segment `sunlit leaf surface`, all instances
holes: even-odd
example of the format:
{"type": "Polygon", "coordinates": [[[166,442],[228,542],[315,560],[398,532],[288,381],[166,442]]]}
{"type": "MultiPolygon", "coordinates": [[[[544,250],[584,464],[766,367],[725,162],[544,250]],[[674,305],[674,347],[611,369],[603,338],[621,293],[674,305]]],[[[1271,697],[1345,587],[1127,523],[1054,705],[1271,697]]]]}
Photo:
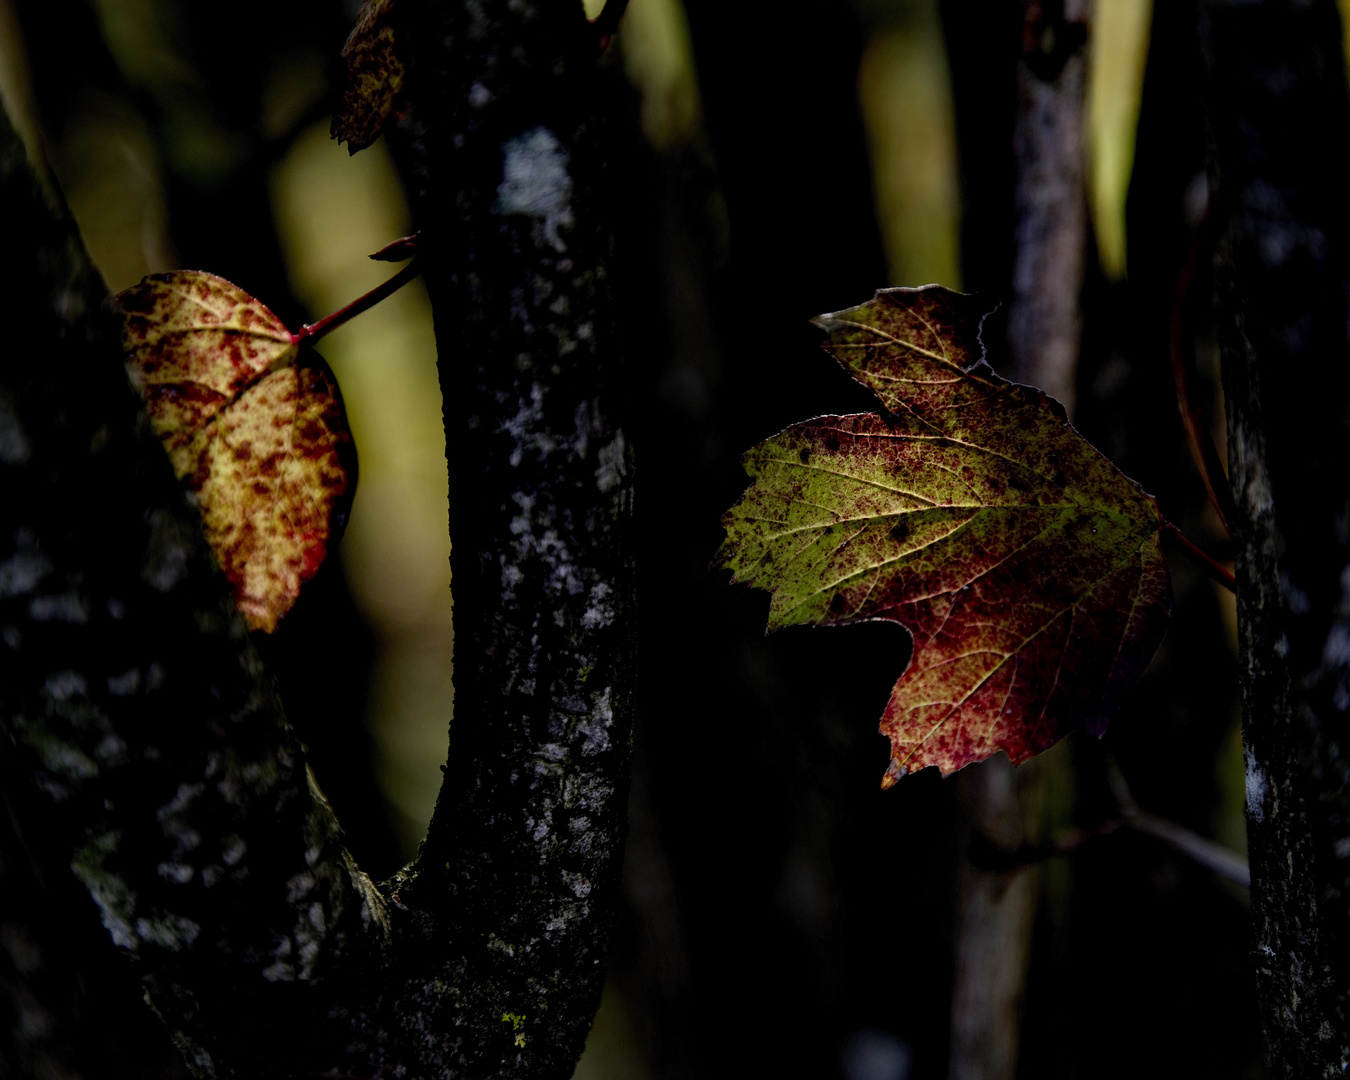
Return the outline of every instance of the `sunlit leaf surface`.
{"type": "Polygon", "coordinates": [[[984,308],[972,297],[933,287],[882,291],[867,304],[815,320],[830,335],[826,347],[854,378],[880,398],[881,413],[821,417],[794,426],[750,450],[743,460],[752,485],[722,520],[728,535],[719,557],[738,580],[770,591],[769,629],[886,619],[903,624],[913,637],[913,656],[891,693],[881,724],[893,756],[882,786],[929,764],[949,773],[1001,750],[1019,763],[1081,726],[1099,735],[1145,667],[1164,633],[1170,610],[1170,585],[1160,542],[1157,504],[1068,425],[1061,407],[1036,389],[1005,382],[984,365],[978,333],[984,308]]]}
{"type": "Polygon", "coordinates": [[[355,477],[355,457],[337,385],[322,358],[297,346],[290,332],[268,308],[226,280],[200,272],[181,271],[151,276],[113,298],[124,317],[123,341],[133,379],[145,398],[154,430],[168,450],[174,470],[194,494],[207,538],[236,595],[236,602],[252,629],[272,630],[294,603],[302,583],[313,576],[344,524],[355,477]]]}

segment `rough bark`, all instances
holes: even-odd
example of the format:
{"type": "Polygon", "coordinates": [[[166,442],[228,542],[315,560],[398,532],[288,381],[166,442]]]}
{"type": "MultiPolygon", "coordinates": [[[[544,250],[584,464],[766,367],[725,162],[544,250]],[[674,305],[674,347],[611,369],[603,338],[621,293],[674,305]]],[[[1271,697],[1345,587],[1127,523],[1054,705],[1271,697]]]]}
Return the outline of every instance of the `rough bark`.
{"type": "Polygon", "coordinates": [[[100,308],[103,290],[61,209],[34,183],[23,148],[5,125],[0,205],[5,205],[12,262],[1,301],[17,339],[5,348],[0,388],[0,468],[4,469],[0,564],[0,684],[5,688],[0,740],[6,801],[40,875],[59,896],[73,875],[86,891],[112,941],[130,956],[149,1004],[166,1020],[182,1053],[204,1075],[231,1075],[230,1062],[261,1066],[237,1034],[251,1030],[269,1056],[282,1043],[278,1023],[295,1021],[297,988],[337,982],[343,961],[379,944],[384,934],[383,905],[342,851],[336,821],[315,788],[206,548],[191,509],[148,430],[123,372],[115,325],[100,308]]]}
{"type": "Polygon", "coordinates": [[[1217,309],[1227,394],[1230,478],[1238,512],[1235,531],[1254,936],[1253,958],[1274,1076],[1340,1077],[1350,1062],[1350,555],[1350,225],[1338,153],[1350,137],[1350,115],[1336,6],[1326,2],[1211,3],[1200,5],[1215,156],[1212,180],[1228,226],[1216,263],[1217,309]]]}
{"type": "MultiPolygon", "coordinates": [[[[128,386],[102,287],[60,205],[35,184],[22,147],[6,124],[0,131],[0,201],[6,220],[5,323],[17,333],[0,355],[0,782],[16,829],[0,838],[3,883],[83,898],[79,924],[105,927],[98,949],[120,951],[193,1072],[200,1077],[353,1075],[568,1077],[598,1003],[623,839],[633,678],[630,454],[614,416],[615,343],[606,289],[609,232],[595,183],[601,152],[586,117],[597,46],[579,6],[465,2],[430,6],[406,29],[414,106],[402,145],[418,189],[445,389],[460,650],[453,746],[440,799],[419,859],[378,892],[353,863],[213,565],[190,507],[128,386]]],[[[5,895],[0,978],[16,1028],[0,1057],[4,1075],[43,1075],[53,1061],[73,1075],[100,1073],[100,1061],[61,1058],[74,1021],[33,968],[33,908],[5,895]]]]}
{"type": "Polygon", "coordinates": [[[448,1029],[447,1076],[569,1076],[598,1004],[621,861],[634,688],[635,590],[627,530],[632,498],[632,457],[617,417],[618,355],[607,284],[611,236],[602,184],[603,145],[595,122],[597,41],[579,5],[500,0],[433,4],[411,11],[398,31],[414,109],[393,139],[431,259],[425,272],[435,317],[447,439],[457,651],[455,716],[446,778],[420,859],[394,883],[421,948],[412,954],[423,974],[394,1005],[401,1032],[411,1040],[426,1029],[448,1029]]]}
{"type": "Polygon", "coordinates": [[[1008,377],[1037,386],[1061,402],[1072,415],[1082,328],[1081,297],[1085,271],[1087,218],[1084,159],[1087,0],[1028,0],[1022,30],[1022,55],[1016,73],[1018,107],[1014,130],[1016,239],[1007,338],[1011,361],[1008,377]]]}

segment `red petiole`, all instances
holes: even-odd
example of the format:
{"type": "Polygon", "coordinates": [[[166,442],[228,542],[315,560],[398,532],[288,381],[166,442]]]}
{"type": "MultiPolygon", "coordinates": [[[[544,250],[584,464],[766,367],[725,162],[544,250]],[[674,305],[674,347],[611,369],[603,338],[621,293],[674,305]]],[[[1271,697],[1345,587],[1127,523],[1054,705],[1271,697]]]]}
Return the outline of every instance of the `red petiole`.
{"type": "Polygon", "coordinates": [[[1164,522],[1160,529],[1165,537],[1175,543],[1194,560],[1201,565],[1214,580],[1236,594],[1236,579],[1230,571],[1185,537],[1177,527],[1169,522],[1164,522]]]}
{"type": "Polygon", "coordinates": [[[314,323],[303,326],[298,332],[292,334],[292,343],[298,345],[316,340],[382,301],[417,276],[420,271],[416,259],[388,280],[350,303],[314,323]]]}

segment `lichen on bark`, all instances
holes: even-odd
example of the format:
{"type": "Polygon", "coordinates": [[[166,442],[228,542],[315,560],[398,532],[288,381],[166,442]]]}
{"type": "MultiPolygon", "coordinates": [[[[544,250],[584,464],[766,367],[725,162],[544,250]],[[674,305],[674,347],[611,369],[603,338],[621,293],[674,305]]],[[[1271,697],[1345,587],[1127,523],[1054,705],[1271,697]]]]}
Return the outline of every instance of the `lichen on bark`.
{"type": "Polygon", "coordinates": [[[1333,2],[1248,4],[1205,0],[1199,6],[1213,144],[1211,186],[1226,229],[1216,261],[1216,318],[1223,355],[1231,486],[1238,511],[1234,524],[1254,938],[1252,954],[1273,1076],[1341,1077],[1350,1058],[1350,762],[1350,694],[1344,690],[1350,625],[1350,482],[1344,466],[1350,455],[1350,304],[1350,220],[1338,175],[1336,150],[1350,135],[1350,111],[1337,10],[1333,2]]]}
{"type": "MultiPolygon", "coordinates": [[[[377,890],[353,863],[202,541],[200,529],[128,387],[100,286],[61,207],[43,199],[10,132],[0,132],[0,197],[24,224],[8,241],[44,268],[3,293],[6,315],[52,345],[42,365],[25,365],[11,349],[0,364],[0,462],[7,496],[0,510],[1,763],[5,794],[43,879],[58,883],[100,951],[119,952],[196,1076],[317,1074],[570,1076],[599,997],[623,840],[634,670],[631,450],[617,416],[617,346],[607,290],[610,230],[601,185],[603,148],[593,120],[596,42],[579,6],[464,0],[396,13],[413,107],[396,140],[421,216],[446,400],[457,623],[461,626],[454,737],[441,797],[419,860],[377,890]]],[[[16,1003],[36,1000],[18,961],[22,942],[48,932],[37,918],[0,963],[0,981],[16,1003]]],[[[19,1051],[20,1076],[60,1058],[52,1038],[19,1051]]],[[[4,834],[0,873],[8,883],[20,837],[4,834]]],[[[99,1071],[88,1051],[85,1063],[60,1061],[70,1075],[99,1071]]]]}

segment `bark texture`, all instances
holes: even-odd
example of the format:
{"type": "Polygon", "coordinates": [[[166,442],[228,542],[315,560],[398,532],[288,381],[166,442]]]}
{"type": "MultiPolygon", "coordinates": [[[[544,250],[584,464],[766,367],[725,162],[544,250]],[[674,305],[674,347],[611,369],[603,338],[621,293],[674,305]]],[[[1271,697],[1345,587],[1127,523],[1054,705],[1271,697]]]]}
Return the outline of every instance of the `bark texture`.
{"type": "Polygon", "coordinates": [[[0,377],[0,459],[5,497],[0,508],[0,683],[4,692],[0,737],[5,798],[40,882],[58,898],[77,881],[113,943],[130,957],[148,1002],[167,1021],[182,1054],[201,1075],[232,1075],[236,1066],[288,1068],[273,1057],[286,1027],[303,1014],[309,1026],[324,1027],[328,1002],[300,1002],[307,988],[338,983],[343,959],[381,946],[384,907],[342,850],[336,821],[315,787],[200,535],[195,512],[177,485],[124,374],[115,323],[101,308],[103,289],[62,210],[34,181],[24,150],[7,124],[1,133],[0,192],[12,254],[2,298],[6,322],[33,345],[5,348],[0,377]]]}
{"type": "Polygon", "coordinates": [[[632,457],[617,416],[618,358],[608,287],[611,234],[603,186],[603,145],[595,123],[598,43],[578,4],[494,0],[432,4],[412,9],[397,28],[413,108],[393,141],[430,254],[426,277],[435,315],[447,439],[457,651],[455,712],[446,780],[418,863],[394,883],[419,948],[406,954],[418,975],[394,1008],[402,1038],[414,1044],[426,1030],[447,1031],[443,1075],[568,1077],[580,1053],[602,989],[606,944],[617,896],[627,797],[635,659],[634,568],[627,535],[632,501],[632,457]]]}
{"type": "Polygon", "coordinates": [[[196,519],[125,378],[115,322],[101,308],[104,290],[59,202],[36,185],[23,148],[6,123],[0,130],[0,201],[6,225],[5,323],[35,345],[0,351],[0,780],[14,829],[0,830],[0,992],[12,1032],[0,1051],[4,1076],[107,1075],[109,1064],[80,1044],[82,958],[66,954],[35,896],[66,900],[75,912],[69,938],[122,961],[197,1077],[399,1076],[570,1077],[599,998],[622,849],[634,675],[630,452],[613,413],[617,353],[606,287],[610,232],[597,186],[601,150],[587,119],[597,46],[579,5],[465,2],[428,5],[400,28],[413,105],[400,141],[421,214],[445,392],[459,638],[456,723],[442,794],[418,861],[377,890],[353,863],[202,540],[196,519]]]}
{"type": "Polygon", "coordinates": [[[1017,112],[1014,129],[1016,238],[1007,337],[1011,361],[1008,377],[1033,384],[1061,402],[1072,416],[1082,328],[1081,300],[1085,269],[1087,216],[1084,174],[1084,142],[1088,0],[1027,0],[1022,28],[1021,59],[1017,66],[1017,112]]]}
{"type": "Polygon", "coordinates": [[[1350,1065],[1350,476],[1350,228],[1337,151],[1350,139],[1350,118],[1338,16],[1333,2],[1212,3],[1200,6],[1215,152],[1213,183],[1228,224],[1215,267],[1228,413],[1230,478],[1237,507],[1236,540],[1255,969],[1274,1076],[1340,1077],[1350,1065]]]}

